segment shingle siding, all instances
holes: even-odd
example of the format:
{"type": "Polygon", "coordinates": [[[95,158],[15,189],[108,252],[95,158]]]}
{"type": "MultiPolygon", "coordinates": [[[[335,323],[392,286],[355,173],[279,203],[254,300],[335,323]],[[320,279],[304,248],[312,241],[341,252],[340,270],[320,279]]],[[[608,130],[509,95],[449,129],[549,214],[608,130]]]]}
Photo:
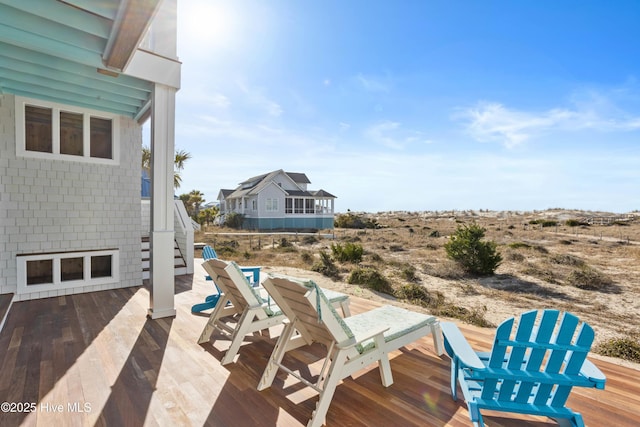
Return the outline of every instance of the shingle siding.
{"type": "Polygon", "coordinates": [[[0,293],[15,292],[17,287],[16,255],[58,251],[79,251],[118,248],[120,256],[120,278],[119,283],[21,295],[18,299],[25,299],[102,289],[140,285],[142,280],[140,252],[140,163],[142,136],[141,127],[133,120],[123,117],[119,118],[120,158],[119,165],[106,165],[54,159],[16,158],[14,97],[3,94],[0,98],[0,227],[0,293]]]}

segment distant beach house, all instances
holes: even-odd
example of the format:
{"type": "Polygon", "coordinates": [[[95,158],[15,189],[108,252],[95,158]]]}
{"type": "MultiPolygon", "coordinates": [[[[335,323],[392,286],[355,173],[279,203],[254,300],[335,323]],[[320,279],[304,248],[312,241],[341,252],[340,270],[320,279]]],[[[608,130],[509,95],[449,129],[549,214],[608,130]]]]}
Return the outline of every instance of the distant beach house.
{"type": "Polygon", "coordinates": [[[311,191],[306,188],[310,181],[304,173],[285,172],[281,169],[268,173],[250,178],[240,183],[235,190],[222,189],[219,193],[220,211],[222,215],[236,213],[244,215],[243,228],[257,230],[309,230],[332,229],[334,222],[334,204],[336,197],[324,190],[311,191]]]}

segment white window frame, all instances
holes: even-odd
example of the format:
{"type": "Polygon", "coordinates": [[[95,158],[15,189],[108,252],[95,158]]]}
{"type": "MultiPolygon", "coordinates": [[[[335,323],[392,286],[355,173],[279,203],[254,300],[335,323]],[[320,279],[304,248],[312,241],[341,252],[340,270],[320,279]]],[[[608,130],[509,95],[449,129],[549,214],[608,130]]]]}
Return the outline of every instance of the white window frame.
{"type": "Polygon", "coordinates": [[[17,255],[17,294],[28,294],[36,292],[41,292],[54,291],[66,289],[115,283],[119,282],[119,251],[116,249],[104,250],[77,252],[68,252],[25,255],[17,255]],[[50,283],[27,285],[27,261],[53,260],[53,281],[50,283]],[[84,258],[83,263],[83,280],[75,280],[61,281],[61,260],[69,258],[80,258],[84,258]],[[111,255],[111,276],[91,278],[91,257],[106,255],[111,255]]]}
{"type": "Polygon", "coordinates": [[[15,96],[16,147],[16,156],[21,157],[61,160],[112,165],[119,165],[120,153],[119,116],[110,113],[46,101],[15,96]],[[27,150],[26,145],[25,118],[25,106],[31,106],[52,109],[52,153],[27,150]],[[60,112],[83,114],[83,156],[60,154],[60,112]],[[90,118],[110,120],[112,124],[112,159],[94,157],[90,156],[90,118]]]}
{"type": "Polygon", "coordinates": [[[278,212],[279,209],[278,204],[278,200],[280,199],[274,198],[267,198],[265,202],[265,211],[268,212],[278,212]]]}

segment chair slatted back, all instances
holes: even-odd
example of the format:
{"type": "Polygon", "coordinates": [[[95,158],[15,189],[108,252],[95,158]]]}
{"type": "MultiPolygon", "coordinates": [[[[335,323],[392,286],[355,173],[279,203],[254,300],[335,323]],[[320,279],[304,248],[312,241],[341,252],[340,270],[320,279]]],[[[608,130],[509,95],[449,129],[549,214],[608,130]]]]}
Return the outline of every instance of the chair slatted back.
{"type": "Polygon", "coordinates": [[[265,287],[280,308],[291,321],[295,321],[295,327],[309,345],[314,341],[330,347],[332,343],[346,342],[350,338],[341,325],[341,319],[333,307],[328,301],[320,289],[312,281],[300,282],[281,277],[270,277],[263,283],[265,287]]]}
{"type": "Polygon", "coordinates": [[[561,318],[558,310],[545,310],[525,312],[520,318],[516,328],[514,318],[508,319],[498,327],[488,366],[496,372],[504,372],[504,377],[493,375],[483,381],[482,399],[522,404],[531,403],[544,406],[563,407],[573,386],[568,380],[579,373],[593,342],[594,336],[593,329],[586,323],[579,324],[579,318],[567,312],[561,318]],[[537,318],[541,312],[541,319],[537,318]]]}
{"type": "MultiPolygon", "coordinates": [[[[212,278],[215,283],[220,287],[225,296],[229,298],[231,302],[238,312],[242,312],[248,307],[254,307],[262,305],[263,302],[248,282],[244,275],[233,262],[228,263],[218,259],[211,259],[204,262],[203,266],[212,278]]],[[[261,318],[268,317],[265,309],[264,316],[261,312],[258,316],[261,318]]]]}
{"type": "Polygon", "coordinates": [[[202,250],[202,256],[205,261],[211,259],[216,259],[218,258],[217,254],[214,249],[210,246],[209,245],[205,245],[202,250]]]}

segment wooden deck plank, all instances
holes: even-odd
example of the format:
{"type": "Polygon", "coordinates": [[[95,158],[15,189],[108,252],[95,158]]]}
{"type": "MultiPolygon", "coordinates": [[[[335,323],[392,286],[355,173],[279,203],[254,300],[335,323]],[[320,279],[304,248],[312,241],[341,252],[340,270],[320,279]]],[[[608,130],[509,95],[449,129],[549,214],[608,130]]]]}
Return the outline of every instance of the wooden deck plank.
{"type": "MultiPolygon", "coordinates": [[[[198,346],[197,341],[207,317],[190,313],[190,307],[210,293],[212,285],[198,275],[179,277],[176,286],[176,318],[152,321],[145,318],[149,298],[148,291],[142,287],[14,303],[0,337],[0,401],[64,404],[63,413],[53,413],[38,409],[35,414],[0,413],[0,426],[35,425],[105,426],[120,425],[302,426],[306,424],[318,400],[318,393],[302,386],[295,380],[279,372],[271,388],[258,393],[256,387],[280,331],[273,329],[270,334],[255,334],[243,345],[236,363],[222,367],[219,362],[228,343],[224,338],[198,346]],[[91,412],[72,413],[66,405],[90,403],[91,412]]],[[[470,426],[466,404],[452,401],[449,391],[449,359],[435,355],[431,336],[389,354],[395,383],[389,388],[382,387],[377,366],[369,367],[339,384],[327,415],[327,425],[372,426],[470,426]]],[[[574,389],[568,405],[583,414],[587,425],[635,425],[640,407],[640,371],[593,355],[592,359],[608,378],[606,390],[574,389]]],[[[318,374],[322,347],[314,346],[297,350],[286,356],[290,363],[311,379],[318,374]]],[[[553,421],[544,418],[488,412],[485,418],[488,424],[499,427],[532,426],[554,426],[553,421]]],[[[474,347],[488,350],[493,336],[493,330],[459,325],[474,347]]],[[[358,314],[377,305],[371,301],[352,297],[351,311],[358,314]]]]}

